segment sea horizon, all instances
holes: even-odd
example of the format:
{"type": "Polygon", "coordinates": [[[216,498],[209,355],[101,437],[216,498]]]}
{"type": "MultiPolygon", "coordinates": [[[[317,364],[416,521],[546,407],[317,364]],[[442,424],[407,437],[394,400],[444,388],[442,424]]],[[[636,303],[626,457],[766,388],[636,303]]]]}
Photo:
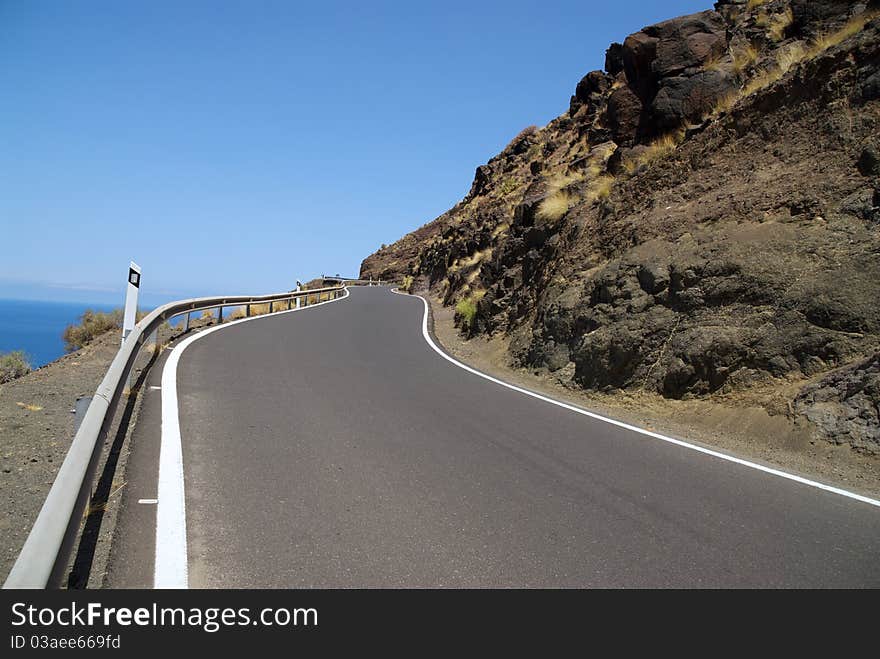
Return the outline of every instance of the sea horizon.
{"type": "Polygon", "coordinates": [[[0,298],[0,353],[20,350],[24,351],[32,368],[38,368],[54,361],[66,353],[62,334],[67,326],[77,323],[84,312],[88,310],[107,312],[122,306],[122,304],[93,303],[0,298]]]}

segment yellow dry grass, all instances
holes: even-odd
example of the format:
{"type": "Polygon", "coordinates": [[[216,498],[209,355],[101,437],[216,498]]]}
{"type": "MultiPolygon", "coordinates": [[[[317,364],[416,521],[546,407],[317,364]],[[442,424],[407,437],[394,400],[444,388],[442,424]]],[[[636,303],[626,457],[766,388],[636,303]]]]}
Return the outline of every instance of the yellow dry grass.
{"type": "Polygon", "coordinates": [[[28,404],[21,402],[16,402],[17,406],[32,412],[40,411],[44,408],[42,406],[34,404],[28,404]]]}
{"type": "Polygon", "coordinates": [[[639,159],[644,163],[650,163],[662,158],[674,151],[684,138],[684,132],[679,130],[670,132],[659,137],[649,144],[647,149],[641,154],[639,159]]]}
{"type": "Polygon", "coordinates": [[[766,69],[758,73],[746,82],[741,91],[740,97],[746,97],[771,86],[783,78],[788,71],[798,64],[812,57],[811,51],[803,42],[797,42],[786,48],[779,49],[775,55],[775,66],[770,69],[766,69]]]}
{"type": "Polygon", "coordinates": [[[712,71],[719,70],[722,66],[724,59],[724,53],[718,53],[710,56],[703,64],[703,69],[707,71],[712,71]]]}
{"type": "Polygon", "coordinates": [[[767,28],[767,34],[772,40],[777,42],[783,39],[788,28],[794,22],[794,16],[791,8],[789,7],[781,13],[775,14],[768,19],[767,28]]]}
{"type": "Polygon", "coordinates": [[[614,176],[606,175],[601,175],[592,181],[588,191],[588,195],[591,200],[603,200],[609,197],[613,189],[615,182],[614,176]]]}
{"type": "Polygon", "coordinates": [[[862,31],[869,22],[880,16],[880,12],[876,11],[869,11],[861,14],[852,18],[841,28],[833,32],[821,35],[812,41],[810,50],[811,54],[815,56],[839,44],[862,31]]]}
{"type": "Polygon", "coordinates": [[[486,259],[491,258],[492,250],[490,247],[483,250],[474,252],[472,255],[458,259],[448,268],[448,272],[457,272],[471,269],[480,264],[486,259]]]}
{"type": "Polygon", "coordinates": [[[252,304],[250,310],[251,316],[264,315],[270,313],[270,303],[261,303],[259,304],[252,304]]]}
{"type": "Polygon", "coordinates": [[[745,69],[754,63],[758,58],[760,53],[757,47],[750,43],[748,46],[737,50],[733,53],[733,70],[737,75],[741,75],[745,69]]]}
{"type": "Polygon", "coordinates": [[[572,203],[572,199],[571,195],[563,190],[557,190],[544,199],[539,205],[536,213],[538,218],[545,221],[554,222],[560,219],[568,210],[572,203]]]}
{"type": "Polygon", "coordinates": [[[622,169],[626,174],[631,175],[637,171],[642,166],[648,165],[661,159],[673,152],[684,139],[685,133],[683,129],[679,129],[665,134],[657,138],[652,142],[635,158],[625,161],[622,165],[622,169]]]}
{"type": "Polygon", "coordinates": [[[585,178],[585,174],[581,172],[573,172],[569,173],[558,173],[549,178],[547,184],[548,193],[552,194],[565,189],[574,184],[579,182],[585,178]]]}
{"type": "Polygon", "coordinates": [[[868,23],[878,17],[880,12],[872,11],[855,16],[839,29],[818,36],[808,43],[798,42],[777,50],[775,56],[775,67],[760,72],[747,81],[736,100],[749,96],[771,86],[780,80],[786,73],[799,64],[813,59],[829,49],[843,42],[861,32],[868,23]]]}
{"type": "Polygon", "coordinates": [[[491,235],[492,239],[498,238],[500,236],[506,233],[509,228],[509,223],[503,222],[496,226],[493,230],[491,235]]]}

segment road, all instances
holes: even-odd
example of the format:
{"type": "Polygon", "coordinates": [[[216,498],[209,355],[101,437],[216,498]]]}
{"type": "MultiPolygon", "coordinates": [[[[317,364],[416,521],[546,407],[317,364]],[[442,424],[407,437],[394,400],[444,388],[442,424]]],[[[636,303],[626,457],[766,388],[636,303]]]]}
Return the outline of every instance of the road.
{"type": "MultiPolygon", "coordinates": [[[[418,298],[396,295],[384,288],[353,288],[348,298],[301,312],[279,314],[225,327],[192,343],[181,355],[176,375],[185,490],[186,561],[189,587],[880,587],[880,508],[656,439],[537,400],[474,375],[437,355],[422,336],[423,302],[418,298]]],[[[136,502],[156,496],[161,401],[156,390],[149,392],[135,432],[127,474],[128,486],[112,553],[109,586],[153,586],[157,506],[136,502]]]]}

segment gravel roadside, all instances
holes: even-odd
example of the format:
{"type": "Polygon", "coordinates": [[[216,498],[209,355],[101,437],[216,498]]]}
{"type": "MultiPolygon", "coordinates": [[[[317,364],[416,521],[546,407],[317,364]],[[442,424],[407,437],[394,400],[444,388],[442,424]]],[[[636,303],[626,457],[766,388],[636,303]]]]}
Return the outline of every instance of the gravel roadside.
{"type": "MultiPolygon", "coordinates": [[[[5,580],[32,526],[70,446],[74,432],[74,407],[78,398],[93,395],[120,346],[119,330],[113,330],[99,337],[83,348],[0,387],[0,515],[0,581],[5,580]]],[[[93,486],[93,500],[84,517],[84,540],[76,553],[76,569],[70,583],[71,587],[101,587],[121,491],[125,485],[124,475],[127,450],[126,439],[134,425],[140,401],[139,391],[135,385],[134,396],[121,400],[103,448],[93,486]]],[[[142,350],[135,366],[134,383],[151,360],[152,350],[142,350]]],[[[160,345],[172,340],[172,331],[167,328],[160,331],[160,345]]]]}

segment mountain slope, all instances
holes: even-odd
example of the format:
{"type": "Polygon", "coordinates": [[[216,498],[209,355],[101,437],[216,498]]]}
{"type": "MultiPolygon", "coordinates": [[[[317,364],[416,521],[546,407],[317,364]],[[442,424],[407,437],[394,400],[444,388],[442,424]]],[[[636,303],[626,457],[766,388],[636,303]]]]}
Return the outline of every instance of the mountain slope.
{"type": "Polygon", "coordinates": [[[711,10],[650,26],[607,49],[606,70],[588,73],[578,84],[568,112],[543,127],[523,130],[499,155],[477,169],[470,193],[446,214],[364,260],[360,275],[390,279],[414,276],[416,288],[428,289],[459,310],[457,320],[465,335],[505,333],[509,338],[513,363],[554,373],[560,380],[593,390],[645,390],[670,398],[715,395],[801,382],[804,388],[789,408],[815,425],[818,436],[880,452],[880,382],[876,352],[880,347],[880,39],[878,3],[793,0],[725,0],[711,10]]]}

